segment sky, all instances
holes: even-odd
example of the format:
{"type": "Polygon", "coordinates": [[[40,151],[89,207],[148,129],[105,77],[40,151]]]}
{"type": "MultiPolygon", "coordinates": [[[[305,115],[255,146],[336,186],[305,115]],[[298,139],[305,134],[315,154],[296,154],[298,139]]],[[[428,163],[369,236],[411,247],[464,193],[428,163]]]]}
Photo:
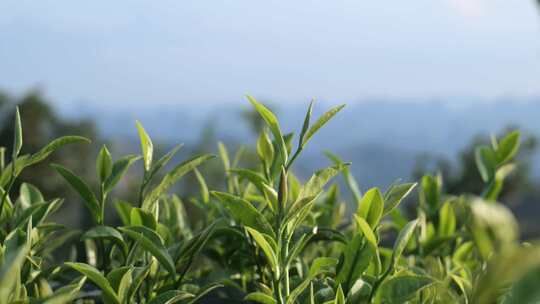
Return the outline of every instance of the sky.
{"type": "Polygon", "coordinates": [[[252,0],[138,1],[2,0],[0,4],[0,88],[14,94],[21,94],[31,88],[40,88],[57,105],[84,103],[125,106],[177,103],[241,102],[246,93],[276,102],[305,102],[313,98],[343,102],[351,102],[368,98],[447,98],[468,96],[490,99],[505,97],[527,97],[540,95],[540,12],[531,0],[412,0],[408,1],[332,0],[256,1],[252,0]]]}

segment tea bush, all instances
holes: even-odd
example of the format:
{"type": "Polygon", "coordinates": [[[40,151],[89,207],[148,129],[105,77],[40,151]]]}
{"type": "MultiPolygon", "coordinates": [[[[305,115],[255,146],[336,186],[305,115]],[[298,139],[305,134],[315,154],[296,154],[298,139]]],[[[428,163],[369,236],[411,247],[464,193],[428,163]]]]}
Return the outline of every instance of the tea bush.
{"type": "Polygon", "coordinates": [[[23,182],[17,198],[12,198],[14,182],[22,171],[43,160],[63,145],[87,143],[87,139],[76,136],[61,137],[34,154],[19,155],[23,142],[20,115],[16,114],[13,150],[8,158],[1,152],[0,196],[0,303],[219,303],[308,304],[400,303],[540,303],[540,246],[519,241],[518,225],[510,211],[497,200],[505,179],[514,169],[513,159],[519,149],[520,134],[514,131],[503,138],[493,138],[490,146],[477,147],[476,164],[486,187],[481,194],[446,195],[440,175],[425,175],[419,183],[395,183],[384,191],[374,187],[363,192],[349,171],[349,164],[330,152],[326,154],[333,165],[316,171],[307,181],[302,181],[293,174],[294,163],[319,129],[343,109],[343,105],[331,109],[313,122],[311,103],[297,138],[283,132],[275,115],[252,97],[247,97],[266,125],[256,142],[257,167],[241,168],[242,150],[231,156],[223,143],[218,143],[219,157],[226,172],[223,189],[210,190],[198,167],[216,156],[209,154],[198,155],[172,167],[170,171],[163,173],[181,145],[156,160],[151,138],[140,123],[136,125],[140,139],[141,155],[129,155],[114,161],[106,146],[102,147],[95,162],[99,188],[93,189],[70,169],[57,164],[51,166],[80,196],[93,223],[91,229],[81,232],[48,221],[48,217],[62,207],[63,200],[45,198],[36,187],[23,182]],[[140,164],[143,171],[136,201],[129,202],[113,197],[114,190],[133,164],[140,164]],[[175,183],[192,171],[199,183],[200,195],[183,199],[167,193],[175,183]],[[406,214],[398,207],[407,198],[416,205],[415,214],[406,214]],[[60,248],[71,248],[72,253],[66,261],[58,261],[53,253],[60,248]],[[203,211],[204,218],[196,220],[186,214],[186,204],[203,211]],[[114,215],[106,213],[108,204],[114,204],[121,226],[111,225],[114,215]],[[336,175],[342,175],[349,195],[340,196],[336,175]],[[349,196],[356,208],[350,215],[344,209],[349,196]]]}

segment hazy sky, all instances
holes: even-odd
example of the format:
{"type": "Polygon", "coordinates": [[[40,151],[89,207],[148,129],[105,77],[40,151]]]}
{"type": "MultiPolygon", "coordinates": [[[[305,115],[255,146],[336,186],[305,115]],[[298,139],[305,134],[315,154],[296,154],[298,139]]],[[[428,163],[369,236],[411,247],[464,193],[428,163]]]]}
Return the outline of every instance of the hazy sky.
{"type": "Polygon", "coordinates": [[[306,101],[312,97],[339,102],[348,102],[368,97],[425,97],[474,96],[487,97],[540,95],[540,12],[531,0],[412,0],[408,1],[328,0],[259,1],[255,0],[134,1],[2,0],[0,4],[0,87],[16,94],[37,85],[43,88],[49,97],[59,104],[81,102],[127,104],[219,101],[238,102],[245,93],[281,101],[306,101]]]}

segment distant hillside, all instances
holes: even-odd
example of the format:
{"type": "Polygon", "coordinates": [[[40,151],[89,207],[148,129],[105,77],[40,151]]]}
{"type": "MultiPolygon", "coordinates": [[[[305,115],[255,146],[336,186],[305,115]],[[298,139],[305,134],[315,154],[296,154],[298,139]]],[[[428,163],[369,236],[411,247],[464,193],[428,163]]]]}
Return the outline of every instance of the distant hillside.
{"type": "MultiPolygon", "coordinates": [[[[452,102],[447,101],[419,102],[385,100],[350,103],[332,122],[315,137],[298,165],[301,173],[310,171],[314,167],[323,166],[326,161],[319,151],[329,150],[354,163],[353,171],[363,185],[387,185],[397,178],[409,179],[416,157],[423,152],[453,158],[476,134],[497,132],[509,125],[517,125],[526,132],[535,133],[540,132],[540,99],[518,100],[520,101],[500,100],[492,102],[473,102],[463,99],[452,102]]],[[[147,106],[136,106],[101,109],[89,105],[62,110],[69,116],[89,116],[95,120],[105,136],[128,142],[136,139],[134,119],[141,120],[149,132],[162,142],[184,142],[187,146],[194,145],[206,126],[213,125],[216,138],[230,142],[254,143],[255,138],[240,114],[242,110],[248,109],[250,105],[246,102],[242,104],[186,104],[155,107],[147,106]]],[[[278,104],[273,107],[282,121],[283,129],[287,131],[299,130],[307,104],[278,104]]],[[[314,115],[318,115],[333,104],[322,102],[316,104],[314,115]]],[[[534,172],[538,177],[540,170],[540,153],[536,158],[534,172]]]]}

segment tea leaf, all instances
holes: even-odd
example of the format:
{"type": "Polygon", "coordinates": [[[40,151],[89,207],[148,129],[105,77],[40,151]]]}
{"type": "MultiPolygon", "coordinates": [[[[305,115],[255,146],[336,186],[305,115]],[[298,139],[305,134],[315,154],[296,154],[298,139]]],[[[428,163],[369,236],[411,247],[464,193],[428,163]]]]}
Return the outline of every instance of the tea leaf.
{"type": "Polygon", "coordinates": [[[414,220],[410,222],[400,231],[394,244],[393,251],[391,259],[392,263],[389,267],[393,268],[401,256],[403,252],[413,235],[415,229],[416,229],[419,220],[414,220]]]}
{"type": "Polygon", "coordinates": [[[109,177],[112,172],[113,164],[111,155],[105,145],[103,145],[98,155],[96,162],[96,171],[100,181],[103,183],[109,177]]]}
{"type": "Polygon", "coordinates": [[[51,166],[70,184],[72,188],[76,190],[83,199],[87,207],[91,213],[93,218],[97,222],[99,222],[101,218],[100,206],[94,194],[90,189],[88,185],[81,179],[68,169],[60,165],[56,164],[52,164],[51,166]]]}
{"type": "Polygon", "coordinates": [[[345,296],[341,287],[341,285],[338,285],[338,289],[336,293],[336,298],[335,296],[334,304],[345,304],[345,296]]]}
{"type": "Polygon", "coordinates": [[[314,134],[323,126],[335,115],[342,109],[346,106],[342,104],[331,109],[325,113],[311,126],[307,132],[306,131],[305,137],[302,143],[302,147],[304,147],[314,134]]]}
{"type": "Polygon", "coordinates": [[[96,226],[83,234],[80,240],[91,239],[107,239],[112,241],[120,247],[122,251],[126,254],[128,249],[126,244],[121,234],[115,229],[111,227],[105,226],[96,226]]]}
{"type": "Polygon", "coordinates": [[[516,154],[519,149],[520,141],[520,131],[513,131],[504,137],[498,144],[496,151],[497,160],[499,164],[505,163],[512,159],[516,154]]]}
{"type": "Polygon", "coordinates": [[[222,202],[233,217],[238,221],[245,226],[251,227],[264,233],[271,234],[272,228],[271,226],[265,218],[252,204],[247,201],[243,199],[227,193],[212,191],[211,194],[222,202]]]}
{"type": "Polygon", "coordinates": [[[388,214],[398,206],[404,198],[408,196],[414,189],[418,183],[405,183],[403,184],[393,185],[385,192],[384,197],[385,206],[384,207],[383,216],[388,214]]]}
{"type": "Polygon", "coordinates": [[[274,250],[263,235],[263,234],[252,228],[248,227],[246,227],[246,229],[253,238],[257,244],[261,249],[264,253],[270,266],[273,270],[274,272],[277,271],[278,262],[278,258],[274,250]]]}
{"type": "Polygon", "coordinates": [[[475,156],[476,164],[478,168],[480,174],[484,182],[488,182],[494,174],[497,163],[497,157],[494,151],[490,147],[482,146],[475,149],[475,156]]]}
{"type": "Polygon", "coordinates": [[[403,275],[391,278],[382,283],[382,284],[378,290],[375,303],[394,303],[398,304],[413,300],[418,292],[434,283],[433,279],[426,276],[408,275],[403,275]]]}
{"type": "Polygon", "coordinates": [[[355,179],[350,173],[349,167],[344,165],[347,164],[341,160],[338,156],[327,151],[326,150],[325,155],[334,162],[334,164],[339,166],[343,166],[342,172],[346,182],[349,189],[353,195],[355,203],[356,202],[357,202],[361,199],[362,195],[357,183],[355,179]]]}
{"type": "Polygon", "coordinates": [[[180,144],[178,145],[177,145],[166,154],[163,156],[157,161],[149,172],[147,176],[146,182],[150,181],[161,169],[162,168],[167,165],[167,164],[181,148],[184,145],[180,144]]]}
{"type": "Polygon", "coordinates": [[[274,147],[271,140],[270,139],[264,130],[262,130],[257,141],[257,153],[260,159],[265,162],[268,167],[272,162],[274,158],[274,147]]]}
{"type": "Polygon", "coordinates": [[[177,182],[180,178],[198,166],[206,161],[215,157],[210,154],[205,154],[196,156],[178,165],[168,173],[165,176],[162,180],[146,197],[143,204],[143,209],[148,210],[154,205],[158,198],[168,190],[170,186],[177,182]]]}
{"type": "Polygon", "coordinates": [[[103,291],[103,295],[106,300],[110,301],[115,304],[120,304],[120,300],[119,300],[118,296],[111,286],[106,278],[96,269],[88,264],[80,263],[66,262],[65,265],[74,269],[87,277],[94,283],[103,291]]]}
{"type": "Polygon", "coordinates": [[[266,123],[270,129],[277,143],[283,164],[287,162],[288,156],[286,145],[280,128],[279,123],[276,117],[269,109],[252,97],[248,95],[247,97],[250,102],[254,107],[266,123]]]}
{"type": "Polygon", "coordinates": [[[455,213],[452,206],[450,201],[446,201],[448,202],[444,203],[439,213],[439,235],[443,237],[447,236],[451,236],[455,232],[456,224],[456,220],[455,213]]]}
{"type": "Polygon", "coordinates": [[[123,227],[117,228],[121,231],[126,234],[131,238],[139,242],[140,245],[146,250],[151,253],[170,274],[174,275],[176,271],[174,263],[166,248],[165,247],[161,238],[158,234],[151,230],[145,227],[141,226],[130,226],[128,227],[123,227]]]}
{"type": "Polygon", "coordinates": [[[375,228],[378,224],[383,213],[384,205],[384,201],[381,193],[378,188],[372,188],[366,192],[362,198],[358,203],[357,215],[365,219],[372,228],[375,228]]]}
{"type": "Polygon", "coordinates": [[[54,140],[41,149],[36,153],[30,156],[30,157],[26,163],[26,167],[27,166],[37,163],[45,159],[52,153],[61,147],[68,144],[77,143],[90,143],[91,141],[85,137],[77,136],[64,136],[54,140]]]}
{"type": "Polygon", "coordinates": [[[196,177],[200,187],[201,198],[204,203],[208,203],[209,201],[209,192],[208,187],[204,178],[197,168],[195,168],[194,171],[196,177]]]}
{"type": "Polygon", "coordinates": [[[139,156],[133,155],[129,155],[120,159],[114,163],[111,173],[104,183],[104,192],[108,193],[113,189],[120,180],[126,173],[129,167],[136,161],[141,157],[139,156]]]}
{"type": "Polygon", "coordinates": [[[131,219],[130,221],[131,213],[131,209],[133,208],[132,204],[123,201],[117,200],[115,203],[115,208],[121,220],[124,225],[130,225],[131,219]]]}
{"type": "Polygon", "coordinates": [[[315,259],[312,263],[307,276],[291,293],[287,300],[287,304],[292,304],[296,303],[296,299],[301,295],[308,286],[310,286],[311,281],[317,276],[323,273],[328,272],[339,262],[334,258],[324,257],[320,257],[315,259]]]}
{"type": "Polygon", "coordinates": [[[300,135],[299,140],[298,146],[301,148],[302,148],[304,141],[305,136],[310,124],[310,120],[311,118],[314,101],[312,100],[308,108],[304,121],[300,135]]]}
{"type": "Polygon", "coordinates": [[[18,106],[17,106],[15,111],[14,132],[14,138],[12,156],[12,158],[14,161],[19,154],[22,147],[23,141],[23,137],[21,121],[20,114],[18,106]]]}
{"type": "Polygon", "coordinates": [[[153,144],[149,136],[142,125],[139,121],[136,121],[136,125],[138,132],[140,140],[142,154],[144,162],[144,165],[145,171],[150,171],[152,165],[153,151],[153,144]]]}
{"type": "Polygon", "coordinates": [[[0,303],[7,303],[13,290],[16,286],[21,284],[20,280],[19,275],[29,249],[27,245],[23,245],[8,251],[9,250],[3,251],[3,262],[0,267],[0,303]]]}
{"type": "Polygon", "coordinates": [[[254,292],[249,294],[243,299],[246,301],[251,301],[263,304],[277,304],[277,301],[272,297],[268,295],[261,292],[254,292]]]}
{"type": "Polygon", "coordinates": [[[347,293],[355,280],[359,278],[368,267],[374,255],[374,248],[365,242],[363,242],[363,234],[356,234],[343,250],[342,256],[336,270],[336,283],[341,284],[347,293]]]}

